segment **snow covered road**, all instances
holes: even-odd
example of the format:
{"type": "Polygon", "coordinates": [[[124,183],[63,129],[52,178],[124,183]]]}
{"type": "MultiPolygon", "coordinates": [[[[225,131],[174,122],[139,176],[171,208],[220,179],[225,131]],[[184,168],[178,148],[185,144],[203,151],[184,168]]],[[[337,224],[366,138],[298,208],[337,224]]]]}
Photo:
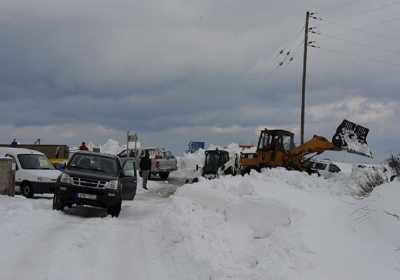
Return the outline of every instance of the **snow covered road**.
{"type": "Polygon", "coordinates": [[[64,213],[51,210],[51,199],[33,199],[0,197],[0,280],[23,279],[186,279],[335,279],[400,279],[400,182],[380,186],[367,198],[360,200],[351,196],[353,186],[343,178],[328,180],[299,173],[276,169],[243,177],[227,177],[211,181],[200,179],[199,183],[177,187],[183,182],[176,179],[171,185],[160,181],[150,181],[151,191],[147,192],[140,188],[135,200],[124,204],[119,218],[110,218],[102,210],[90,208],[73,208],[64,213]]]}
{"type": "Polygon", "coordinates": [[[139,190],[134,202],[124,202],[120,218],[103,217],[107,214],[101,209],[79,207],[68,210],[64,213],[51,210],[51,199],[26,199],[22,197],[11,199],[4,197],[0,197],[1,225],[0,279],[127,279],[128,275],[138,279],[164,279],[166,275],[174,276],[174,268],[168,265],[167,256],[160,256],[160,215],[168,204],[168,194],[173,193],[176,187],[172,185],[166,185],[160,182],[150,182],[154,189],[149,192],[139,190]]]}

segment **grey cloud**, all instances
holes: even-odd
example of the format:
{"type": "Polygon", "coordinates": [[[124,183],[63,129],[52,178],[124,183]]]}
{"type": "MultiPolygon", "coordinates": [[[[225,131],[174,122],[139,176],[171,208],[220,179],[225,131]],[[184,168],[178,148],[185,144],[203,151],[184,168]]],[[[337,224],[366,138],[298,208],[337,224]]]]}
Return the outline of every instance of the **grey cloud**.
{"type": "MultiPolygon", "coordinates": [[[[377,6],[357,1],[341,0],[327,3],[318,0],[286,1],[182,1],[76,1],[27,1],[0,2],[0,33],[2,40],[0,51],[0,61],[4,67],[0,68],[0,132],[6,142],[10,134],[26,138],[36,130],[52,139],[42,128],[49,127],[58,134],[57,127],[76,132],[64,141],[80,141],[80,134],[91,137],[85,130],[100,126],[114,138],[129,128],[139,130],[149,143],[162,139],[177,151],[182,150],[185,142],[195,137],[218,143],[255,141],[253,131],[263,125],[298,128],[300,94],[301,46],[297,50],[294,62],[286,66],[273,70],[279,61],[274,55],[281,46],[293,46],[301,37],[300,29],[304,19],[304,7],[315,8],[326,21],[317,24],[323,35],[315,37],[322,49],[310,49],[309,77],[307,89],[307,136],[317,133],[330,136],[341,117],[328,109],[324,117],[315,118],[315,108],[330,108],[329,104],[349,101],[353,97],[364,97],[366,103],[390,105],[399,101],[397,71],[396,65],[386,65],[370,59],[389,61],[393,64],[400,63],[397,56],[380,51],[375,37],[348,29],[370,24],[370,18],[361,12],[377,6]],[[368,45],[378,46],[375,50],[326,37],[324,34],[340,34],[349,40],[359,40],[368,45]],[[330,52],[326,49],[340,50],[344,53],[330,52]]],[[[391,143],[394,150],[395,142],[384,136],[398,137],[394,117],[367,121],[380,133],[371,132],[371,140],[373,144],[391,143]]],[[[391,31],[397,26],[395,21],[384,25],[369,26],[368,32],[388,37],[387,48],[398,45],[400,38],[396,38],[391,31]]],[[[355,110],[346,114],[362,120],[362,115],[371,111],[355,110]]],[[[97,130],[92,136],[99,141],[108,137],[97,130]]],[[[385,11],[390,16],[395,15],[399,6],[385,11]]],[[[378,12],[376,17],[385,20],[384,13],[378,12]]]]}

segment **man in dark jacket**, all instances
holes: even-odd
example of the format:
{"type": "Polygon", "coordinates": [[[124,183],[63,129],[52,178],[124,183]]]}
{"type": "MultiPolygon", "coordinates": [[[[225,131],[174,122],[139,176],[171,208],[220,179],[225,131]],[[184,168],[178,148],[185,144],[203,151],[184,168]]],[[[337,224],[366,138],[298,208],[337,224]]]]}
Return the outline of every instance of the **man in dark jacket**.
{"type": "Polygon", "coordinates": [[[143,187],[143,188],[147,190],[147,181],[150,174],[151,164],[151,158],[150,160],[148,151],[145,151],[145,155],[144,156],[140,161],[140,170],[142,175],[143,187]]]}
{"type": "Polygon", "coordinates": [[[17,147],[18,143],[15,138],[14,138],[10,146],[13,147],[17,147]]]}

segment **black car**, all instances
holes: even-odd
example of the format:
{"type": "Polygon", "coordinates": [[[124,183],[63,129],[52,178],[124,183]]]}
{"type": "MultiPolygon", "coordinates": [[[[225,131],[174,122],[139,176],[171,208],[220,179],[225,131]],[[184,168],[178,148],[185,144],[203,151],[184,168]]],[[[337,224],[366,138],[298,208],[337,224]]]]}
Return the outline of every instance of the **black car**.
{"type": "Polygon", "coordinates": [[[110,215],[116,217],[120,214],[122,200],[133,200],[136,194],[137,180],[135,162],[135,158],[126,158],[121,161],[117,156],[105,154],[81,151],[74,154],[68,162],[63,172],[57,180],[56,188],[53,200],[53,209],[58,210],[63,210],[65,206],[72,207],[74,204],[79,205],[86,205],[105,208],[110,215]]]}

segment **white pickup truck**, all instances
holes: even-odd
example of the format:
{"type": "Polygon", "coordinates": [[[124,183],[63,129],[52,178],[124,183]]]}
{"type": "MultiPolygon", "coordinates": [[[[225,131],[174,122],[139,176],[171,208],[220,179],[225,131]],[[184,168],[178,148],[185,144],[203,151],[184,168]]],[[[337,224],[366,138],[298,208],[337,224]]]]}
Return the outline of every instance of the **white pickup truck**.
{"type": "MultiPolygon", "coordinates": [[[[170,172],[177,170],[177,160],[171,152],[159,147],[150,147],[146,148],[142,148],[138,149],[139,160],[143,157],[146,151],[148,152],[151,160],[151,176],[159,176],[161,180],[166,180],[169,176],[170,172]]],[[[126,150],[125,149],[117,155],[121,158],[126,157],[126,150]]],[[[133,150],[130,156],[135,156],[133,150]]],[[[139,171],[139,172],[141,176],[141,172],[139,171]]]]}
{"type": "Polygon", "coordinates": [[[151,175],[158,175],[162,180],[166,180],[169,176],[170,172],[177,170],[177,160],[173,154],[169,151],[164,150],[166,149],[155,147],[151,147],[149,148],[145,148],[141,150],[140,154],[140,158],[143,157],[146,151],[148,152],[152,163],[151,166],[151,175]]]}

